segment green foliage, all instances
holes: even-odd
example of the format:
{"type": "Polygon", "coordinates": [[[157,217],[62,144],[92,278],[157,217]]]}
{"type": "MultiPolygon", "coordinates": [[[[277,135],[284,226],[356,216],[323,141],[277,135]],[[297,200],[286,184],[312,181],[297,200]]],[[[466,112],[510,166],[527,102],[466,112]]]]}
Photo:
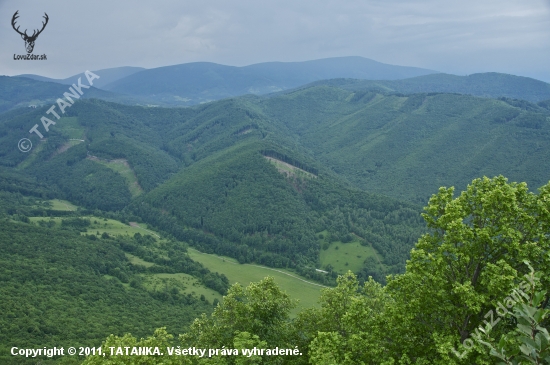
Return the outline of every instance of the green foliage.
{"type": "Polygon", "coordinates": [[[137,232],[131,240],[124,237],[117,237],[115,240],[124,251],[132,254],[146,261],[156,263],[146,268],[143,272],[154,273],[176,273],[180,272],[189,274],[199,279],[203,285],[216,291],[223,295],[229,287],[229,282],[226,276],[217,272],[212,272],[201,264],[191,259],[187,253],[187,245],[174,241],[164,242],[161,249],[154,244],[156,239],[149,235],[143,236],[137,232]]]}
{"type": "Polygon", "coordinates": [[[550,99],[548,100],[540,101],[537,105],[548,110],[550,110],[550,99]]]}
{"type": "Polygon", "coordinates": [[[309,322],[307,326],[314,330],[303,332],[309,342],[309,355],[310,363],[323,365],[336,364],[382,364],[387,352],[387,348],[381,346],[380,338],[384,336],[384,319],[385,306],[390,305],[391,300],[380,285],[370,278],[360,289],[356,276],[350,272],[338,278],[338,286],[333,289],[325,289],[321,298],[321,309],[305,312],[298,321],[309,322]]]}
{"type": "Polygon", "coordinates": [[[515,319],[516,323],[516,328],[512,331],[501,336],[500,341],[496,342],[490,335],[490,327],[487,332],[488,338],[483,340],[477,339],[480,343],[488,347],[491,355],[502,360],[499,364],[507,365],[530,364],[545,364],[550,363],[550,336],[548,328],[543,327],[550,317],[550,310],[544,308],[548,301],[548,295],[546,291],[537,291],[542,276],[541,272],[530,272],[529,277],[532,284],[529,297],[526,298],[520,295],[511,310],[507,314],[515,319]]]}
{"type": "Polygon", "coordinates": [[[89,227],[91,223],[89,219],[77,218],[70,218],[68,219],[63,219],[61,223],[62,227],[73,227],[78,230],[86,232],[87,227],[89,227]]]}
{"type": "MultiPolygon", "coordinates": [[[[531,101],[547,98],[547,87],[524,79],[485,74],[450,80],[445,74],[427,78],[368,84],[339,80],[267,98],[243,97],[182,109],[130,107],[97,100],[77,101],[42,140],[32,134],[33,150],[24,155],[15,144],[45,112],[46,108],[12,110],[0,115],[0,345],[1,362],[17,361],[7,355],[10,346],[37,347],[65,344],[95,346],[110,333],[114,334],[103,344],[173,346],[166,329],[143,341],[124,333],[131,332],[140,337],[165,324],[171,333],[183,333],[181,345],[205,348],[292,348],[297,345],[304,356],[283,358],[262,356],[215,358],[88,358],[90,364],[107,361],[145,363],[173,362],[236,364],[256,363],[335,364],[490,364],[496,355],[507,362],[543,361],[547,355],[548,291],[534,291],[529,302],[517,304],[513,315],[494,327],[486,344],[472,341],[479,339],[488,317],[529,270],[528,261],[540,275],[541,288],[549,288],[550,183],[542,187],[538,195],[529,192],[526,183],[508,183],[504,177],[476,179],[456,198],[453,188],[442,188],[430,200],[423,216],[429,231],[417,240],[425,229],[416,205],[355,189],[363,189],[421,203],[440,185],[463,187],[475,176],[503,174],[539,186],[547,181],[549,152],[547,145],[550,128],[547,102],[532,103],[516,99],[518,92],[531,101]],[[337,286],[322,293],[320,308],[310,309],[291,320],[292,300],[269,278],[244,288],[237,284],[229,289],[229,279],[190,259],[185,242],[206,252],[230,256],[245,264],[253,262],[290,270],[327,284],[335,283],[336,269],[353,268],[357,275],[349,273],[337,279],[337,286]],[[185,275],[196,277],[202,285],[228,295],[213,309],[206,299],[185,294],[167,280],[161,289],[148,287],[147,276],[185,275]],[[127,221],[145,221],[171,238],[160,241],[148,235],[121,237],[107,227],[107,217],[127,221]],[[131,195],[126,177],[96,160],[124,159],[144,193],[131,195]],[[54,198],[65,198],[86,208],[74,212],[43,201],[54,198]],[[452,90],[486,96],[506,96],[497,100],[433,92],[452,90]],[[355,261],[344,257],[351,246],[369,256],[355,261]],[[84,142],[75,144],[67,140],[83,133],[84,142]],[[328,275],[314,270],[327,264],[328,275]],[[203,312],[189,330],[186,325],[203,312]],[[430,92],[406,95],[397,92],[430,92]],[[428,78],[433,84],[420,86],[428,78]],[[277,158],[277,166],[266,158],[277,158]]],[[[0,101],[0,109],[14,106],[0,101]]]]}
{"type": "Polygon", "coordinates": [[[171,156],[163,151],[162,131],[155,131],[154,118],[173,120],[178,119],[185,113],[175,110],[159,110],[152,114],[147,108],[129,107],[96,101],[85,103],[77,103],[71,110],[71,115],[77,116],[82,126],[87,127],[89,131],[87,136],[90,141],[88,148],[89,154],[102,158],[112,159],[119,158],[126,159],[136,175],[140,185],[144,190],[149,191],[163,181],[178,168],[178,162],[171,156]]]}
{"type": "MultiPolygon", "coordinates": [[[[528,192],[526,184],[508,183],[503,176],[492,178],[475,179],[459,197],[453,199],[453,189],[441,188],[438,194],[433,196],[423,215],[431,232],[421,237],[413,250],[404,275],[392,278],[388,284],[388,290],[396,300],[396,304],[391,310],[395,320],[392,324],[392,331],[404,331],[410,340],[400,344],[392,352],[433,362],[444,360],[454,344],[463,342],[472,336],[477,336],[477,330],[487,318],[487,313],[517,285],[521,275],[528,272],[524,260],[531,262],[537,271],[550,272],[550,263],[545,253],[549,251],[549,241],[546,234],[548,223],[548,191],[550,184],[543,187],[539,195],[528,192]]],[[[487,354],[478,349],[468,352],[462,363],[487,361],[487,354]]],[[[543,282],[548,285],[546,277],[543,282]]]]}
{"type": "MultiPolygon", "coordinates": [[[[328,230],[332,241],[350,241],[355,235],[383,256],[379,266],[363,266],[358,272],[363,281],[371,274],[381,281],[386,274],[402,272],[411,247],[423,229],[415,207],[349,189],[348,181],[361,188],[423,203],[431,191],[442,184],[464,186],[474,176],[506,172],[529,177],[530,183],[541,184],[547,173],[538,161],[547,159],[548,150],[543,147],[548,129],[546,109],[530,103],[511,99],[493,100],[447,94],[386,95],[375,92],[355,92],[319,85],[268,99],[247,98],[228,100],[188,109],[166,109],[123,106],[96,100],[77,102],[59,122],[58,130],[52,125],[46,142],[31,138],[37,147],[22,164],[26,175],[34,176],[42,184],[58,191],[60,196],[92,209],[121,211],[140,216],[160,229],[205,251],[232,256],[243,262],[256,262],[272,266],[292,268],[304,275],[328,283],[331,279],[314,271],[319,265],[319,244],[314,232],[328,230]],[[91,156],[106,159],[125,159],[146,193],[133,200],[126,180],[118,173],[90,160],[91,156]],[[273,156],[320,176],[312,179],[281,176],[261,158],[262,154],[273,156]],[[85,142],[65,150],[68,127],[85,131],[85,142]]],[[[0,123],[6,134],[3,141],[22,125],[32,122],[43,110],[33,110],[26,112],[13,112],[0,123]]],[[[21,161],[21,152],[6,151],[6,165],[13,166],[21,161]]]]}
{"type": "Polygon", "coordinates": [[[550,269],[550,242],[548,238],[550,219],[550,184],[543,186],[538,195],[529,192],[525,183],[508,183],[504,177],[475,179],[457,198],[453,197],[454,188],[443,188],[431,198],[423,216],[430,231],[421,237],[412,253],[404,274],[391,277],[386,287],[369,278],[361,289],[357,277],[350,272],[337,278],[337,288],[324,289],[320,300],[321,308],[302,311],[294,321],[287,316],[292,304],[287,295],[281,292],[270,277],[245,289],[235,284],[210,317],[205,314],[195,321],[188,332],[180,337],[183,347],[230,348],[238,343],[260,348],[298,346],[303,356],[283,359],[253,357],[246,359],[236,357],[194,358],[192,363],[231,364],[246,360],[250,363],[335,364],[440,365],[493,364],[493,355],[505,360],[505,364],[546,363],[548,355],[548,292],[539,288],[547,288],[550,269]],[[500,318],[495,322],[494,311],[502,318],[502,303],[509,308],[514,304],[513,320],[500,318]],[[477,342],[461,353],[453,347],[458,343],[477,342]],[[516,291],[518,287],[522,290],[529,288],[528,302],[520,300],[523,294],[516,291]],[[501,338],[496,345],[493,338],[501,338]]]}
{"type": "Polygon", "coordinates": [[[546,347],[548,293],[534,290],[531,302],[527,305],[519,303],[514,315],[518,322],[497,318],[502,312],[501,303],[511,308],[509,292],[518,287],[533,287],[522,282],[524,272],[530,284],[531,263],[537,272],[542,287],[548,287],[549,258],[548,221],[549,184],[541,188],[539,196],[528,192],[525,184],[509,183],[503,177],[475,179],[460,196],[453,198],[453,189],[442,189],[432,197],[424,215],[430,232],[421,237],[412,253],[405,274],[391,277],[387,286],[383,288],[371,281],[365,283],[364,290],[360,292],[356,276],[349,274],[339,277],[337,288],[326,290],[322,297],[320,310],[309,310],[300,314],[295,326],[303,343],[309,344],[309,362],[316,364],[473,364],[490,364],[495,363],[486,346],[473,341],[484,338],[488,324],[492,338],[503,338],[491,354],[520,355],[543,358],[546,347]],[[459,343],[464,341],[464,347],[453,348],[459,343]]]}
{"type": "MultiPolygon", "coordinates": [[[[511,99],[493,100],[447,94],[386,95],[375,92],[352,92],[328,86],[307,88],[268,99],[247,98],[227,100],[187,109],[129,107],[96,100],[76,102],[68,112],[67,125],[74,129],[75,120],[85,131],[85,142],[65,150],[67,126],[51,127],[46,143],[31,138],[37,147],[25,162],[26,175],[35,176],[39,182],[62,192],[61,196],[92,209],[123,210],[141,217],[158,228],[205,251],[232,256],[243,262],[256,262],[270,266],[293,268],[303,275],[328,283],[331,279],[314,271],[319,265],[320,245],[315,233],[326,229],[334,241],[348,241],[355,236],[375,249],[382,256],[379,265],[363,266],[358,272],[363,281],[371,274],[381,282],[387,273],[402,273],[405,261],[422,228],[417,206],[403,204],[351,190],[346,181],[368,190],[424,203],[430,192],[442,185],[464,186],[474,176],[510,172],[512,177],[529,176],[529,183],[542,184],[547,172],[538,162],[549,158],[544,145],[548,128],[546,109],[529,103],[511,99]],[[127,181],[120,174],[90,160],[90,156],[126,160],[146,193],[132,200],[127,181]],[[286,179],[260,158],[263,152],[320,176],[311,180],[294,175],[286,179]],[[464,156],[459,164],[455,156],[464,156]]],[[[25,113],[12,113],[19,125],[30,123],[40,114],[33,110],[25,113]]],[[[17,164],[22,155],[6,151],[7,163],[17,164]]],[[[7,118],[1,125],[9,135],[17,126],[7,118]]]]}
{"type": "MultiPolygon", "coordinates": [[[[289,341],[290,332],[288,327],[290,311],[295,305],[288,295],[280,290],[275,284],[272,277],[267,277],[260,282],[251,284],[245,288],[238,284],[233,285],[229,290],[223,301],[215,309],[210,317],[204,315],[194,321],[188,332],[179,337],[183,348],[195,347],[210,349],[233,349],[243,345],[261,348],[294,348],[294,344],[289,341]]],[[[216,356],[213,360],[217,364],[245,364],[249,363],[278,364],[283,360],[276,356],[264,356],[244,359],[240,357],[233,356],[226,359],[216,356]]],[[[209,359],[195,359],[196,363],[211,363],[209,359]]]]}
{"type": "Polygon", "coordinates": [[[132,212],[179,239],[190,243],[202,251],[234,257],[242,263],[255,262],[274,267],[293,268],[306,277],[327,282],[331,278],[312,270],[318,263],[320,247],[316,233],[324,229],[344,237],[352,237],[351,233],[368,240],[384,256],[390,272],[400,272],[416,237],[420,234],[421,226],[420,218],[411,205],[405,204],[349,189],[322,176],[315,179],[286,179],[257,152],[255,144],[243,144],[227,153],[206,158],[183,170],[167,182],[131,205],[132,212]],[[406,225],[399,223],[398,216],[409,220],[406,225]]]}
{"type": "Polygon", "coordinates": [[[18,193],[20,197],[21,195],[37,197],[45,199],[57,196],[56,192],[46,185],[37,181],[38,180],[19,171],[0,166],[0,191],[3,193],[18,193]]]}

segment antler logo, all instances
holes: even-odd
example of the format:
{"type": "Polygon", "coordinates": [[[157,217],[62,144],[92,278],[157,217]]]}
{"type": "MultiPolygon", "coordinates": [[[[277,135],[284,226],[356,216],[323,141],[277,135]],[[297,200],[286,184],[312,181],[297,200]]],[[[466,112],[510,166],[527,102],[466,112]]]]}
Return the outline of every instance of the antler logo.
{"type": "Polygon", "coordinates": [[[43,31],[47,24],[49,19],[49,18],[46,12],[44,18],[46,22],[42,22],[42,29],[38,30],[34,30],[33,34],[30,37],[27,33],[27,30],[24,32],[19,31],[19,25],[16,29],[16,19],[19,18],[18,11],[16,11],[12,18],[12,26],[15,31],[20,34],[22,38],[25,42],[25,46],[28,54],[32,53],[34,48],[35,42],[39,34],[43,31]]]}

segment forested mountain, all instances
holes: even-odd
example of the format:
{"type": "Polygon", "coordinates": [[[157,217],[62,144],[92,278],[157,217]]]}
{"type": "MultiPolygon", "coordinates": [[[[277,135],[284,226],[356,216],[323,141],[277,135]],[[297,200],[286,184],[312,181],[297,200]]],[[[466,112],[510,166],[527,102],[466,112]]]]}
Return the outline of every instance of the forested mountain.
{"type": "MultiPolygon", "coordinates": [[[[357,240],[377,250],[384,260],[365,269],[382,281],[384,272],[400,272],[412,244],[422,229],[417,206],[371,195],[352,188],[306,154],[307,150],[286,141],[286,134],[278,131],[279,127],[261,113],[257,100],[240,99],[223,101],[191,109],[169,109],[128,107],[95,100],[77,102],[48,134],[47,141],[30,135],[37,148],[27,156],[4,145],[2,163],[7,166],[27,165],[25,171],[39,182],[51,187],[63,197],[92,209],[119,211],[138,216],[159,228],[206,251],[232,256],[243,262],[255,262],[278,267],[291,267],[308,276],[326,280],[313,269],[319,266],[320,232],[328,231],[327,242],[348,242],[357,240]],[[128,180],[99,161],[122,159],[128,162],[143,193],[133,199],[128,180]],[[71,134],[86,141],[82,143],[66,141],[71,134]],[[281,174],[281,165],[291,166],[289,173],[281,174]]],[[[29,123],[45,110],[37,109],[23,114],[18,110],[3,114],[3,140],[15,139],[20,125],[29,123]]]]}
{"type": "Polygon", "coordinates": [[[324,165],[360,188],[423,204],[439,186],[456,186],[462,188],[476,176],[504,174],[512,179],[523,179],[533,186],[540,186],[550,178],[548,166],[539,164],[550,157],[549,142],[550,115],[547,109],[525,101],[506,99],[490,99],[463,95],[436,93],[406,95],[394,95],[371,91],[354,92],[326,86],[315,86],[259,102],[266,115],[272,120],[277,120],[324,165]]]}
{"type": "MultiPolygon", "coordinates": [[[[136,214],[171,232],[179,239],[192,242],[203,251],[219,253],[237,258],[241,262],[256,262],[270,266],[295,268],[305,276],[314,275],[312,268],[317,265],[321,248],[318,233],[327,230],[331,240],[347,242],[359,238],[364,245],[371,245],[385,258],[384,262],[390,272],[399,272],[401,264],[406,257],[407,248],[421,230],[421,224],[414,206],[352,190],[323,174],[318,177],[297,174],[286,178],[257,151],[262,146],[250,141],[221,154],[206,158],[183,170],[161,186],[134,202],[131,206],[136,214]]],[[[373,274],[380,268],[374,266],[366,268],[371,274],[382,280],[379,274],[373,274]]]]}
{"type": "Polygon", "coordinates": [[[466,76],[460,76],[441,73],[426,75],[399,80],[349,80],[344,79],[334,80],[324,80],[313,84],[318,84],[334,86],[353,91],[370,90],[408,94],[421,93],[457,93],[492,98],[502,97],[525,100],[535,103],[550,98],[550,84],[531,78],[499,73],[492,72],[474,74],[466,76]]]}

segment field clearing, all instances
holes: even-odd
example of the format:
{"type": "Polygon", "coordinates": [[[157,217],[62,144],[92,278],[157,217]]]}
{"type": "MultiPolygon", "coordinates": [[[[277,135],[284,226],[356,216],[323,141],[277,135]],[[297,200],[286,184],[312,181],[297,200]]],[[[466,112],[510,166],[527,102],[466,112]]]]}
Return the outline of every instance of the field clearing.
{"type": "MultiPolygon", "coordinates": [[[[294,299],[299,299],[298,307],[292,313],[297,313],[299,308],[315,307],[319,306],[317,302],[320,296],[320,291],[326,286],[313,282],[309,281],[292,272],[282,269],[271,268],[253,264],[239,264],[234,258],[203,253],[195,249],[190,247],[187,252],[192,260],[202,263],[207,268],[213,272],[217,272],[225,274],[228,278],[231,284],[237,283],[246,286],[252,282],[257,282],[268,276],[274,277],[276,283],[294,299]]],[[[130,228],[136,229],[143,234],[147,226],[143,223],[139,223],[130,228]]]]}
{"type": "MultiPolygon", "coordinates": [[[[139,233],[142,235],[148,234],[154,236],[154,234],[141,227],[128,225],[116,220],[91,216],[81,216],[80,219],[89,219],[91,223],[87,228],[87,231],[81,233],[82,235],[89,234],[98,234],[100,235],[105,232],[112,236],[121,235],[134,236],[135,233],[139,233]]],[[[61,220],[64,219],[75,218],[73,217],[30,217],[29,219],[33,222],[37,222],[41,220],[48,221],[54,221],[57,225],[61,225],[61,220]]],[[[65,206],[65,210],[67,210],[67,205],[66,207],[62,200],[56,203],[61,207],[65,206]]],[[[147,225],[143,224],[141,225],[145,226],[147,225]]],[[[158,238],[158,236],[154,238],[158,238]]]]}
{"type": "Polygon", "coordinates": [[[168,273],[160,273],[156,274],[143,274],[139,275],[145,280],[143,284],[146,289],[153,291],[159,291],[168,290],[171,288],[178,288],[182,292],[186,294],[191,294],[200,298],[202,294],[208,302],[212,304],[215,299],[222,302],[222,295],[219,293],[209,288],[204,287],[198,279],[188,274],[182,273],[176,273],[172,274],[168,273]]]}
{"type": "Polygon", "coordinates": [[[321,249],[320,254],[320,260],[323,269],[327,265],[331,265],[334,271],[340,274],[342,274],[350,270],[353,272],[359,272],[364,265],[364,262],[367,257],[373,257],[378,260],[375,250],[369,246],[362,246],[359,241],[354,241],[347,243],[343,243],[339,241],[331,242],[327,250],[321,249]]]}
{"type": "Polygon", "coordinates": [[[45,144],[43,141],[39,141],[38,143],[34,143],[30,152],[29,151],[30,155],[25,159],[18,164],[16,168],[17,169],[19,170],[24,169],[31,165],[36,159],[39,154],[44,148],[45,144]]]}
{"type": "Polygon", "coordinates": [[[268,276],[272,276],[279,287],[288,294],[291,298],[299,300],[298,306],[293,310],[292,314],[296,314],[301,309],[311,307],[319,307],[318,300],[320,296],[321,290],[325,286],[300,278],[297,274],[289,272],[283,269],[275,269],[252,264],[240,264],[232,258],[202,253],[189,247],[189,256],[194,260],[201,263],[206,267],[212,271],[225,274],[228,278],[231,284],[237,283],[246,286],[252,282],[257,282],[268,276]]]}
{"type": "Polygon", "coordinates": [[[316,178],[317,176],[304,170],[292,165],[277,159],[268,156],[264,156],[270,163],[274,164],[279,172],[284,174],[289,177],[295,175],[299,177],[316,178]]]}
{"type": "Polygon", "coordinates": [[[78,207],[67,201],[58,199],[53,199],[51,200],[37,201],[37,205],[34,205],[33,208],[39,208],[51,210],[62,211],[76,211],[78,207]]]}
{"type": "Polygon", "coordinates": [[[61,224],[61,219],[66,219],[66,217],[29,217],[29,220],[34,223],[36,223],[40,221],[50,222],[53,221],[57,227],[58,226],[61,224]]]}
{"type": "Polygon", "coordinates": [[[55,128],[65,137],[72,139],[82,139],[85,131],[85,128],[81,126],[78,122],[77,117],[61,117],[56,123],[55,128]]]}
{"type": "Polygon", "coordinates": [[[87,234],[93,234],[99,232],[101,235],[104,231],[110,235],[123,235],[134,236],[135,233],[139,233],[142,235],[148,234],[153,235],[138,227],[128,225],[116,220],[102,218],[90,217],[81,217],[84,218],[88,218],[91,220],[91,224],[87,230],[87,234]]]}

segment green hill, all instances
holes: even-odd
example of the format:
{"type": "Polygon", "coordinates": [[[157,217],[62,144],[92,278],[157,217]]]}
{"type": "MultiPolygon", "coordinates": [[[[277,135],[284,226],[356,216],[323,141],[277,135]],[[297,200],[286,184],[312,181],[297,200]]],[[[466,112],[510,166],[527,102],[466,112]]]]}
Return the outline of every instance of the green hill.
{"type": "MultiPolygon", "coordinates": [[[[144,269],[130,264],[121,248],[125,246],[112,239],[91,239],[82,236],[68,225],[61,229],[2,219],[0,223],[0,321],[0,362],[8,364],[36,364],[36,359],[15,358],[9,353],[12,346],[23,348],[99,346],[102,340],[111,333],[121,335],[130,332],[143,337],[159,326],[170,326],[174,332],[183,332],[191,321],[202,313],[211,311],[212,304],[168,286],[163,289],[147,290],[139,285],[139,280],[135,280],[144,269]]],[[[82,358],[74,357],[63,363],[77,364],[82,358]]],[[[44,360],[43,364],[52,364],[56,362],[44,360]]]]}
{"type": "MultiPolygon", "coordinates": [[[[204,251],[231,256],[243,262],[255,262],[271,266],[292,268],[307,277],[331,283],[333,276],[314,271],[320,266],[318,232],[328,231],[334,241],[358,239],[366,245],[372,245],[384,259],[382,263],[365,269],[382,281],[386,272],[401,272],[412,244],[422,229],[417,207],[355,190],[309,156],[306,149],[292,143],[288,133],[280,131],[280,127],[262,113],[257,99],[246,98],[219,102],[190,109],[169,109],[130,107],[95,100],[78,102],[70,109],[69,121],[51,127],[46,141],[31,135],[35,149],[27,156],[5,143],[2,163],[19,169],[57,192],[57,196],[87,207],[137,216],[179,239],[190,243],[204,251]],[[75,130],[74,120],[85,130],[84,141],[66,149],[68,126],[75,130]],[[123,158],[129,169],[124,175],[102,162],[123,158]],[[131,188],[136,181],[144,191],[132,197],[131,188]],[[390,217],[407,217],[403,224],[390,217]],[[135,180],[128,179],[127,173],[135,175],[135,180]]],[[[24,113],[14,111],[3,115],[4,140],[16,139],[16,126],[29,123],[43,111],[39,109],[24,113]]]]}
{"type": "Polygon", "coordinates": [[[440,73],[408,78],[401,80],[379,80],[375,81],[365,80],[346,80],[342,79],[336,80],[320,81],[314,84],[330,85],[354,91],[367,90],[374,90],[407,94],[422,93],[453,93],[466,94],[483,97],[496,98],[502,97],[526,100],[534,103],[550,98],[550,84],[531,78],[493,72],[491,73],[480,73],[467,76],[460,76],[440,73]]]}
{"type": "MultiPolygon", "coordinates": [[[[335,240],[350,240],[357,235],[366,246],[370,242],[381,252],[390,271],[399,271],[411,244],[420,232],[421,226],[414,206],[352,190],[321,174],[318,178],[285,177],[258,152],[258,145],[251,143],[240,145],[202,160],[183,170],[165,183],[131,205],[137,215],[174,234],[177,238],[190,242],[203,251],[221,254],[237,258],[241,262],[255,262],[274,267],[287,267],[294,268],[307,277],[321,277],[312,270],[318,263],[320,251],[318,232],[328,230],[335,240]],[[406,224],[397,223],[389,218],[398,216],[410,221],[406,224]]],[[[376,278],[383,280],[379,273],[376,278]]]]}
{"type": "Polygon", "coordinates": [[[353,92],[326,86],[316,86],[273,98],[260,102],[267,116],[282,123],[316,159],[339,175],[362,189],[424,204],[429,196],[441,186],[455,186],[462,188],[476,176],[504,174],[513,180],[525,180],[532,186],[541,186],[550,179],[549,167],[539,162],[548,160],[550,152],[548,148],[550,124],[550,115],[547,110],[534,104],[506,99],[498,100],[451,94],[431,94],[395,95],[372,92],[353,92]]]}

